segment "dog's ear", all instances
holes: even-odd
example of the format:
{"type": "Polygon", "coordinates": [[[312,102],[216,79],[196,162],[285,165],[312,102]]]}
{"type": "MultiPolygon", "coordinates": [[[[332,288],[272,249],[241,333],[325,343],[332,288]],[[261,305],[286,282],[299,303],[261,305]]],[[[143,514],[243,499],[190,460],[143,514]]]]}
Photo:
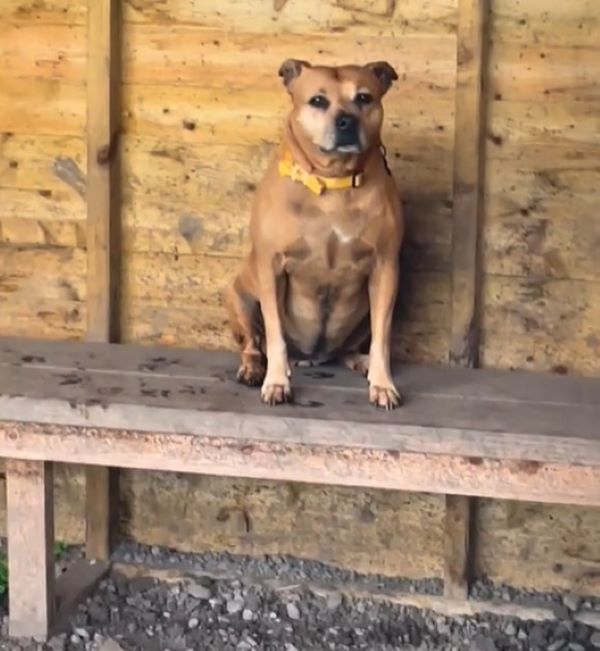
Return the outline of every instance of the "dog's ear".
{"type": "Polygon", "coordinates": [[[388,91],[394,81],[398,79],[398,75],[392,66],[387,61],[378,61],[367,64],[366,67],[374,74],[378,81],[382,90],[382,95],[388,91]]]}
{"type": "Polygon", "coordinates": [[[278,73],[283,80],[285,87],[289,88],[291,84],[301,73],[303,68],[310,68],[311,64],[306,61],[294,59],[288,59],[281,64],[278,73]]]}

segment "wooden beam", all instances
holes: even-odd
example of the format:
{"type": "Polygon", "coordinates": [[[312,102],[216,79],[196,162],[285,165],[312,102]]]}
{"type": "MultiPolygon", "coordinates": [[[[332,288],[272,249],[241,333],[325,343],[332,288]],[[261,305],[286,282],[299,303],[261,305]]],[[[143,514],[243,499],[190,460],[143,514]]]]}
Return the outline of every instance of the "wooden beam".
{"type": "MultiPolygon", "coordinates": [[[[345,486],[476,496],[541,502],[600,506],[600,465],[573,464],[568,462],[543,462],[520,459],[496,459],[458,455],[452,452],[435,454],[408,452],[402,448],[387,450],[365,445],[360,446],[328,445],[280,440],[259,440],[244,436],[244,430],[252,431],[254,420],[225,413],[198,412],[197,419],[220,420],[222,429],[230,428],[231,436],[183,434],[175,427],[150,431],[135,429],[134,414],[125,428],[33,423],[0,420],[0,456],[44,460],[228,477],[241,477],[345,486]]],[[[300,433],[306,425],[306,419],[299,418],[295,424],[300,433]]],[[[282,416],[274,416],[273,421],[285,421],[282,416]]],[[[445,435],[440,427],[438,437],[445,435]]]]}
{"type": "Polygon", "coordinates": [[[54,559],[53,555],[54,533],[53,504],[53,469],[51,463],[8,459],[6,463],[8,556],[8,568],[10,581],[9,598],[9,634],[14,637],[40,637],[45,638],[49,635],[54,615],[54,559]]]}
{"type": "MultiPolygon", "coordinates": [[[[478,364],[479,338],[478,305],[480,280],[479,243],[484,135],[484,113],[483,76],[485,60],[485,21],[487,13],[487,0],[459,0],[456,103],[453,192],[452,270],[452,312],[449,360],[452,364],[474,368],[478,364]]],[[[446,597],[457,599],[464,598],[468,595],[471,568],[470,551],[471,516],[474,506],[469,498],[458,496],[447,496],[446,501],[444,577],[446,597]]]]}
{"type": "Polygon", "coordinates": [[[484,99],[482,89],[483,82],[486,0],[459,0],[455,138],[454,155],[452,255],[452,308],[450,362],[460,365],[471,367],[477,366],[478,350],[478,328],[477,314],[479,287],[479,242],[484,134],[484,99]]]}
{"type": "MultiPolygon", "coordinates": [[[[119,131],[120,41],[119,0],[88,0],[87,141],[87,337],[89,341],[106,342],[119,340],[119,321],[118,298],[120,254],[118,135],[119,131]]],[[[91,559],[106,559],[110,553],[110,542],[113,537],[112,525],[117,519],[110,511],[117,508],[117,502],[110,502],[117,480],[116,469],[89,467],[86,474],[87,502],[86,554],[91,559]]]]}
{"type": "Polygon", "coordinates": [[[459,495],[446,495],[445,499],[444,576],[444,594],[446,598],[459,600],[467,598],[470,579],[471,565],[470,549],[471,545],[471,529],[475,500],[459,495]]]}

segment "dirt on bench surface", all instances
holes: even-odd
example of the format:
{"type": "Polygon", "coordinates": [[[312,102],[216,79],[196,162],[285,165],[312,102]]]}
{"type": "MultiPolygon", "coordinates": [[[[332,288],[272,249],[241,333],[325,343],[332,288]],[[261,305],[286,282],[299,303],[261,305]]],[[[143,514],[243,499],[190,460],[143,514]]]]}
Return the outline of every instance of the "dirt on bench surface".
{"type": "Polygon", "coordinates": [[[400,589],[406,592],[437,594],[442,586],[437,580],[414,582],[377,577],[364,577],[322,564],[285,557],[254,558],[217,554],[185,554],[127,544],[115,552],[116,569],[73,614],[70,631],[45,643],[33,640],[9,641],[6,637],[6,615],[0,642],[1,650],[108,651],[260,651],[396,650],[471,651],[593,651],[600,648],[600,600],[569,595],[534,595],[478,582],[473,589],[474,597],[515,603],[519,601],[542,604],[555,615],[551,620],[535,621],[486,614],[449,617],[430,611],[387,602],[381,593],[400,589]],[[134,569],[136,565],[146,568],[142,573],[134,569]]]}

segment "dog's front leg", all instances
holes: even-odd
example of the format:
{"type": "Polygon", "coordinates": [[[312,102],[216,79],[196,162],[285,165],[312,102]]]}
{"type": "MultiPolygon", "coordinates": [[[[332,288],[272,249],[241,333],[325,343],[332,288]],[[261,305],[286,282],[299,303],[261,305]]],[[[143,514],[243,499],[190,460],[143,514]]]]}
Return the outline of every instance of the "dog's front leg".
{"type": "Polygon", "coordinates": [[[369,280],[369,299],[370,305],[371,339],[368,376],[369,388],[369,399],[372,404],[387,409],[393,409],[401,404],[401,397],[394,384],[391,373],[390,362],[390,350],[392,318],[398,287],[399,264],[397,255],[390,253],[384,257],[377,259],[369,280]]]}
{"type": "Polygon", "coordinates": [[[258,265],[258,274],[260,301],[265,327],[267,370],[261,391],[261,399],[268,404],[273,405],[290,401],[292,396],[289,377],[290,373],[286,346],[281,322],[282,274],[276,269],[277,265],[271,260],[261,260],[258,265]]]}

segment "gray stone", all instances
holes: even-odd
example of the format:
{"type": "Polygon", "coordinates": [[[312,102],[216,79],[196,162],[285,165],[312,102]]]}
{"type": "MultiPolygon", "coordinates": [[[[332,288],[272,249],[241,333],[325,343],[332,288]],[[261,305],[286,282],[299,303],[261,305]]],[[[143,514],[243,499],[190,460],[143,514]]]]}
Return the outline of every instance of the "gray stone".
{"type": "Polygon", "coordinates": [[[239,612],[243,609],[244,605],[244,601],[240,598],[235,598],[227,601],[226,608],[228,614],[235,614],[239,612]]]}
{"type": "Polygon", "coordinates": [[[333,592],[327,595],[327,605],[328,609],[333,610],[337,609],[341,605],[342,601],[342,595],[338,592],[333,592]]]}
{"type": "Polygon", "coordinates": [[[546,632],[544,628],[541,624],[536,624],[529,630],[529,640],[531,645],[540,647],[545,646],[546,642],[546,632]]]}
{"type": "Polygon", "coordinates": [[[473,639],[469,648],[469,651],[498,651],[495,643],[493,639],[487,636],[479,635],[473,639]]]}
{"type": "Polygon", "coordinates": [[[252,621],[253,617],[253,613],[251,609],[245,608],[242,613],[242,619],[245,621],[252,621]]]}
{"type": "Polygon", "coordinates": [[[568,647],[569,651],[586,651],[585,646],[581,644],[575,642],[571,642],[568,647]]]}
{"type": "Polygon", "coordinates": [[[192,617],[188,622],[188,628],[192,630],[198,627],[199,623],[199,619],[195,617],[192,617]]]}
{"type": "Polygon", "coordinates": [[[571,611],[576,611],[579,607],[580,601],[581,601],[579,596],[570,592],[569,594],[565,595],[562,600],[564,605],[571,611]]]}
{"type": "Polygon", "coordinates": [[[550,644],[547,648],[547,651],[560,651],[564,648],[567,643],[565,640],[559,639],[550,644]]]}
{"type": "Polygon", "coordinates": [[[600,630],[600,612],[596,611],[588,610],[590,611],[581,611],[575,614],[574,619],[578,622],[586,625],[598,630],[600,630]]]}
{"type": "Polygon", "coordinates": [[[208,600],[212,597],[212,593],[210,589],[198,583],[194,583],[187,586],[186,589],[187,592],[192,598],[200,600],[208,600]]]}
{"type": "Polygon", "coordinates": [[[590,643],[592,647],[600,649],[600,632],[594,632],[590,638],[590,643]]]}
{"type": "Polygon", "coordinates": [[[107,638],[102,645],[98,651],[123,651],[122,647],[112,638],[107,638]]]}
{"type": "Polygon", "coordinates": [[[288,617],[293,620],[298,620],[300,617],[300,612],[298,607],[295,603],[291,602],[287,604],[286,608],[288,617]]]}
{"type": "Polygon", "coordinates": [[[510,621],[509,621],[507,625],[505,627],[504,631],[506,635],[512,638],[512,637],[516,636],[517,632],[517,627],[514,622],[510,621]]]}
{"type": "Polygon", "coordinates": [[[64,651],[66,644],[67,640],[66,638],[66,634],[56,636],[52,637],[47,643],[48,648],[52,651],[64,651]]]}

